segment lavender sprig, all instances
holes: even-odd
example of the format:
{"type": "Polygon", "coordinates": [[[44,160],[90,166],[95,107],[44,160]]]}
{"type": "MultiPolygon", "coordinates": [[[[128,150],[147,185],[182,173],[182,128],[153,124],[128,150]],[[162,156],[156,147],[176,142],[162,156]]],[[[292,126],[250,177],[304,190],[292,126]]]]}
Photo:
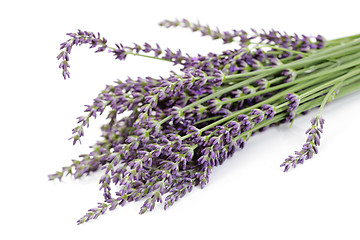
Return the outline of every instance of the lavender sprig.
{"type": "Polygon", "coordinates": [[[172,62],[175,64],[181,64],[188,61],[188,56],[182,54],[181,50],[173,51],[168,48],[164,50],[160,48],[159,44],[156,44],[156,47],[152,47],[149,43],[146,43],[142,46],[138,44],[134,43],[134,47],[124,46],[121,44],[115,44],[115,48],[107,45],[107,40],[103,36],[102,39],[99,32],[96,36],[93,32],[83,31],[79,29],[77,33],[67,33],[71,38],[64,42],[60,44],[60,50],[62,50],[57,57],[58,60],[62,59],[59,68],[63,69],[62,74],[65,79],[70,77],[69,66],[69,56],[74,45],[76,46],[86,44],[90,44],[90,48],[99,47],[95,52],[102,52],[108,49],[109,53],[113,53],[116,59],[121,60],[125,60],[128,54],[134,55],[156,59],[168,61],[172,62]],[[147,55],[141,54],[141,52],[146,53],[154,52],[154,56],[147,55]]]}
{"type": "MultiPolygon", "coordinates": [[[[324,106],[335,98],[335,95],[339,93],[339,89],[347,77],[358,73],[360,73],[356,71],[360,68],[356,67],[351,71],[346,74],[333,80],[337,82],[334,86],[330,88],[323,100],[320,106],[318,114],[310,121],[312,125],[306,132],[308,135],[306,142],[301,150],[302,151],[295,151],[296,156],[290,156],[279,166],[284,168],[284,172],[287,172],[291,167],[295,168],[299,163],[303,164],[305,160],[307,160],[313,157],[313,155],[318,153],[318,147],[320,144],[321,133],[323,133],[323,127],[325,120],[321,116],[324,106]]],[[[293,94],[287,94],[287,100],[290,101],[289,108],[290,110],[294,111],[298,108],[299,104],[299,100],[297,96],[293,94]]]]}
{"type": "Polygon", "coordinates": [[[89,209],[87,214],[78,220],[77,223],[78,225],[89,221],[89,220],[98,218],[98,217],[106,212],[110,205],[111,204],[105,203],[98,203],[98,207],[96,208],[89,209]]]}
{"type": "Polygon", "coordinates": [[[179,20],[177,19],[173,20],[164,20],[158,24],[167,28],[172,27],[179,27],[188,28],[195,32],[196,31],[201,32],[202,36],[209,36],[214,40],[218,39],[222,39],[225,44],[233,42],[237,38],[241,46],[248,46],[253,39],[260,38],[260,42],[264,42],[270,44],[278,45],[285,48],[289,48],[295,50],[299,50],[305,52],[311,49],[320,49],[324,47],[325,38],[320,35],[311,38],[304,35],[301,37],[296,34],[292,36],[285,33],[281,33],[278,31],[272,30],[267,32],[264,30],[260,33],[253,29],[251,29],[252,33],[250,34],[244,30],[238,30],[226,31],[222,32],[217,28],[215,31],[208,26],[201,25],[199,22],[193,23],[186,19],[179,20]]]}
{"type": "Polygon", "coordinates": [[[280,167],[284,167],[284,172],[287,172],[291,167],[295,168],[298,164],[303,164],[305,160],[311,159],[313,155],[318,153],[318,147],[320,144],[321,133],[323,133],[323,128],[324,122],[325,120],[320,116],[315,116],[311,121],[311,126],[306,132],[308,135],[306,142],[300,151],[295,151],[295,156],[290,156],[287,158],[285,160],[280,166],[280,167]]]}
{"type": "Polygon", "coordinates": [[[59,55],[57,56],[58,60],[62,59],[62,61],[59,66],[62,70],[62,74],[64,78],[65,79],[70,77],[70,73],[68,69],[71,67],[68,63],[69,59],[69,55],[71,52],[73,46],[75,45],[90,44],[90,48],[93,48],[98,47],[97,51],[95,52],[100,52],[104,51],[107,47],[107,41],[105,38],[101,38],[100,33],[97,34],[97,36],[92,32],[78,30],[78,32],[76,33],[68,33],[66,34],[72,38],[69,39],[60,45],[60,50],[64,49],[65,50],[61,51],[59,55]]]}

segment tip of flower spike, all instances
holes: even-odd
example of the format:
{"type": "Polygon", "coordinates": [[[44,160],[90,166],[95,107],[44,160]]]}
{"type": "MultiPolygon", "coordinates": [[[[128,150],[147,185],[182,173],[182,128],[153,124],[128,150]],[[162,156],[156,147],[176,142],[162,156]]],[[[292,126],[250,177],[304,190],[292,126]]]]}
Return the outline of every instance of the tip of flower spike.
{"type": "Polygon", "coordinates": [[[73,145],[75,145],[77,141],[78,142],[81,144],[81,141],[79,135],[75,135],[71,137],[67,140],[69,140],[73,139],[73,145]]]}
{"type": "Polygon", "coordinates": [[[147,210],[147,208],[146,207],[142,207],[139,212],[140,215],[144,214],[147,210]]]}
{"type": "Polygon", "coordinates": [[[48,180],[51,181],[53,181],[57,179],[58,179],[60,182],[63,176],[63,172],[57,172],[53,174],[49,174],[48,176],[48,180]]]}
{"type": "Polygon", "coordinates": [[[80,219],[79,221],[78,219],[77,223],[76,221],[77,225],[81,225],[81,224],[85,223],[85,220],[80,219]]]}
{"type": "Polygon", "coordinates": [[[284,168],[283,172],[288,172],[290,168],[290,165],[286,165],[284,168]]]}

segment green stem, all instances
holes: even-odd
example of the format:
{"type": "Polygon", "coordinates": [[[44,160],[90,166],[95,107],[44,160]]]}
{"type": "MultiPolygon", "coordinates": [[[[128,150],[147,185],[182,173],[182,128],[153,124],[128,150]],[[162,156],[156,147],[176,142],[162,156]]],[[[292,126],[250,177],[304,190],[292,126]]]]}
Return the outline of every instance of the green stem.
{"type": "Polygon", "coordinates": [[[316,92],[333,85],[339,82],[343,82],[344,80],[352,77],[358,75],[356,74],[360,74],[360,69],[358,68],[357,68],[350,71],[346,74],[333,80],[319,86],[306,92],[299,96],[300,98],[300,99],[310,95],[316,92]]]}
{"type": "Polygon", "coordinates": [[[302,52],[289,49],[280,47],[273,45],[265,44],[261,44],[261,46],[256,46],[252,48],[258,49],[259,48],[268,47],[274,49],[283,51],[288,52],[289,52],[301,55],[308,56],[309,54],[305,52],[302,52]]]}
{"type": "Polygon", "coordinates": [[[218,119],[219,118],[224,117],[220,115],[219,115],[217,116],[216,116],[200,120],[195,123],[195,125],[205,122],[206,122],[218,119]]]}
{"type": "Polygon", "coordinates": [[[348,42],[354,40],[358,38],[360,38],[360,34],[355,34],[357,35],[353,35],[345,37],[335,39],[326,41],[325,46],[326,47],[333,45],[342,44],[340,43],[348,42]]]}

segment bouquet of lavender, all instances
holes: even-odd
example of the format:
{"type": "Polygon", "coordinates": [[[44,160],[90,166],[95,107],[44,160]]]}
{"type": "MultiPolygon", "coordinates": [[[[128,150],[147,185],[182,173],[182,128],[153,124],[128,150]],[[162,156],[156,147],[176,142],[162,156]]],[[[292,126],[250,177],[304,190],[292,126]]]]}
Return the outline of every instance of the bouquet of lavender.
{"type": "Polygon", "coordinates": [[[80,224],[132,201],[145,200],[140,210],[140,214],[153,210],[157,201],[164,204],[165,210],[195,186],[205,187],[213,168],[221,164],[235,152],[238,148],[242,149],[253,134],[269,127],[284,123],[291,123],[296,116],[318,107],[318,113],[312,118],[310,128],[306,131],[307,137],[306,142],[299,151],[285,159],[281,166],[285,172],[309,159],[317,153],[324,122],[322,111],[325,105],[332,100],[351,93],[360,89],[360,34],[328,41],[319,35],[315,37],[292,35],[276,31],[236,30],[229,32],[222,32],[197,23],[192,23],[184,19],[172,21],[166,20],[159,24],[165,27],[185,27],[215,39],[222,39],[224,43],[239,42],[239,49],[225,51],[220,54],[210,53],[206,55],[189,56],[179,50],[175,51],[148,44],[129,46],[118,44],[113,47],[107,45],[107,40],[98,34],[80,30],[76,33],[68,33],[69,39],[61,45],[61,52],[58,57],[64,78],[69,78],[69,55],[73,46],[77,45],[88,44],[98,52],[107,51],[120,60],[125,60],[128,54],[171,62],[183,66],[180,73],[171,72],[168,76],[161,78],[148,77],[118,81],[113,85],[108,85],[94,100],[93,104],[86,106],[85,115],[78,118],[78,125],[73,130],[72,140],[74,144],[79,141],[84,134],[84,127],[89,125],[90,120],[108,109],[108,123],[102,126],[102,139],[92,146],[90,153],[81,155],[79,160],[73,160],[72,164],[49,176],[50,180],[61,179],[65,175],[71,175],[78,178],[99,170],[103,171],[99,184],[104,197],[104,201],[88,211],[77,223],[80,224]],[[119,114],[128,113],[126,117],[119,114]]]}

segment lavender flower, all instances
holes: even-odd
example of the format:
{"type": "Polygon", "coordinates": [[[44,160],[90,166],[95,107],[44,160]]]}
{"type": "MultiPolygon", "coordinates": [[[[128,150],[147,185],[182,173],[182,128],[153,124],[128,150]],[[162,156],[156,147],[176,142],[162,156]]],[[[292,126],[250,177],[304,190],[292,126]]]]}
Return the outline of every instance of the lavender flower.
{"type": "Polygon", "coordinates": [[[252,121],[255,123],[253,124],[258,124],[263,121],[264,117],[264,112],[259,109],[252,109],[249,115],[252,116],[252,121]]]}
{"type": "Polygon", "coordinates": [[[290,156],[287,158],[285,160],[280,166],[280,167],[284,167],[284,172],[287,172],[291,167],[295,168],[298,164],[303,164],[305,160],[312,158],[313,154],[317,154],[318,152],[318,147],[320,144],[321,133],[323,133],[323,131],[324,119],[319,116],[315,116],[311,121],[312,126],[305,133],[309,135],[305,143],[300,151],[295,151],[295,156],[290,156]]]}
{"type": "Polygon", "coordinates": [[[271,105],[267,104],[265,104],[261,106],[261,110],[263,111],[266,118],[266,119],[270,120],[271,119],[275,116],[276,112],[275,111],[275,107],[271,105]]]}
{"type": "Polygon", "coordinates": [[[62,73],[64,78],[65,79],[70,77],[70,73],[68,69],[70,66],[68,63],[69,59],[69,55],[71,52],[72,47],[75,45],[90,44],[90,48],[93,48],[98,47],[97,51],[95,52],[100,52],[104,51],[107,47],[106,42],[107,44],[107,40],[105,38],[101,38],[99,33],[98,32],[97,36],[92,32],[78,30],[78,32],[76,33],[68,33],[67,35],[71,37],[70,39],[69,39],[65,42],[61,44],[60,50],[65,49],[57,56],[58,60],[62,58],[62,62],[60,64],[59,68],[60,68],[64,69],[62,73]]]}
{"type": "Polygon", "coordinates": [[[99,218],[97,217],[103,214],[104,214],[111,205],[107,203],[98,203],[98,207],[96,208],[89,209],[87,214],[78,220],[77,223],[78,225],[89,221],[89,220],[99,218]]]}
{"type": "Polygon", "coordinates": [[[287,122],[291,122],[295,117],[295,111],[298,107],[300,103],[300,99],[298,95],[292,93],[288,93],[285,99],[289,102],[287,106],[288,106],[288,110],[289,114],[287,118],[284,120],[287,122]]]}

